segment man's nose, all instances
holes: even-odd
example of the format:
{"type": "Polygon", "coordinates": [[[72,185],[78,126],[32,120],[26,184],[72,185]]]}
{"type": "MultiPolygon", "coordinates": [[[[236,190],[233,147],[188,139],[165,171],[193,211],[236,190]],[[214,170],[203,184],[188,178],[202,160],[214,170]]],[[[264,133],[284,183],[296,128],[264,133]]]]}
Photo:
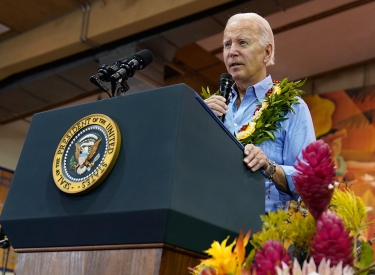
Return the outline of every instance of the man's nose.
{"type": "Polygon", "coordinates": [[[238,49],[236,44],[234,43],[230,46],[229,51],[229,55],[234,56],[232,55],[237,55],[238,53],[238,49]]]}

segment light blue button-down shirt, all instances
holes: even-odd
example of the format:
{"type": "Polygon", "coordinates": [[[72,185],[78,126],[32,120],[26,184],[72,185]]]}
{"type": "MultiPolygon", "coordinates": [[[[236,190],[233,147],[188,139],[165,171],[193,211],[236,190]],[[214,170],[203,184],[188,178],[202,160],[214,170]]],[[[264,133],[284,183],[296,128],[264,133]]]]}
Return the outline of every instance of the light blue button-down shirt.
{"type": "MultiPolygon", "coordinates": [[[[299,99],[300,104],[296,104],[292,106],[296,113],[289,112],[286,114],[287,120],[281,122],[281,128],[274,132],[276,138],[275,142],[268,140],[258,145],[269,159],[275,161],[284,170],[289,187],[292,193],[292,195],[283,192],[277,189],[274,183],[265,178],[265,198],[266,212],[275,211],[279,208],[286,209],[290,200],[299,200],[298,194],[295,191],[294,183],[292,176],[295,171],[293,166],[296,162],[297,157],[301,158],[302,150],[310,143],[315,140],[315,135],[311,117],[307,104],[301,99],[299,99]],[[270,198],[268,198],[270,189],[270,198]]],[[[237,132],[241,127],[249,122],[258,106],[258,102],[263,102],[266,93],[273,86],[271,76],[267,76],[264,80],[248,88],[238,110],[236,104],[237,92],[232,88],[230,100],[224,124],[231,133],[237,132]]]]}

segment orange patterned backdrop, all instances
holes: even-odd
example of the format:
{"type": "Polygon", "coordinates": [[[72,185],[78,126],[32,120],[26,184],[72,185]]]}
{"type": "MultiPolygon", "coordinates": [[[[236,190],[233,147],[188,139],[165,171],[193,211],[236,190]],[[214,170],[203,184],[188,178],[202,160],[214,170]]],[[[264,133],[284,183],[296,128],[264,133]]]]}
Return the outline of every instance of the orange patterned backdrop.
{"type": "MultiPolygon", "coordinates": [[[[369,220],[375,219],[375,109],[375,85],[355,89],[341,90],[317,95],[305,96],[303,97],[310,109],[312,115],[317,138],[323,139],[330,145],[336,166],[336,176],[338,181],[342,182],[352,189],[356,195],[363,199],[367,207],[369,220]]],[[[373,238],[375,231],[375,224],[370,227],[365,237],[367,239],[373,238]]]]}

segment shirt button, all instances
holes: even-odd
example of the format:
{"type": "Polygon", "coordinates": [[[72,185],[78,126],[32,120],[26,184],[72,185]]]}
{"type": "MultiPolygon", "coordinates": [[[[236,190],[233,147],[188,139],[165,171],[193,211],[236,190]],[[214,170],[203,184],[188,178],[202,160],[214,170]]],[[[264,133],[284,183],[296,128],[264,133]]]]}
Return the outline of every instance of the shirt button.
{"type": "Polygon", "coordinates": [[[234,123],[234,126],[237,127],[237,125],[238,124],[234,123]]]}

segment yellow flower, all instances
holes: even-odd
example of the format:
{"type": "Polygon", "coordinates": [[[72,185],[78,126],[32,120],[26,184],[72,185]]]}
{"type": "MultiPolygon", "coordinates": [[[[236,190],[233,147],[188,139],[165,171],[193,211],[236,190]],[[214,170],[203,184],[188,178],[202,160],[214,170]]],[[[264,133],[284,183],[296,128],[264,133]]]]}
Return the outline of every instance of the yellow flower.
{"type": "Polygon", "coordinates": [[[356,196],[353,191],[349,189],[341,190],[339,188],[335,188],[331,201],[331,209],[342,219],[344,223],[346,228],[350,230],[353,236],[357,236],[363,233],[363,231],[367,229],[366,217],[366,207],[363,201],[360,197],[356,196]]]}
{"type": "Polygon", "coordinates": [[[211,267],[215,269],[217,274],[234,274],[236,267],[236,255],[232,251],[233,246],[235,245],[236,241],[234,241],[228,246],[226,246],[229,236],[220,244],[219,242],[215,241],[211,244],[211,248],[205,251],[206,253],[212,257],[206,260],[202,261],[198,268],[211,267]]]}
{"type": "Polygon", "coordinates": [[[266,109],[269,105],[269,103],[265,101],[262,103],[261,111],[262,110],[266,109]]]}
{"type": "Polygon", "coordinates": [[[239,237],[227,246],[227,242],[229,238],[229,236],[220,244],[219,242],[215,241],[211,244],[211,248],[205,251],[211,258],[204,260],[197,266],[193,269],[190,268],[191,274],[198,275],[208,274],[225,275],[231,274],[232,275],[243,275],[242,271],[246,271],[244,264],[246,259],[245,256],[246,251],[245,248],[249,242],[250,234],[251,234],[249,230],[245,236],[241,230],[239,237]]]}
{"type": "Polygon", "coordinates": [[[252,119],[252,122],[256,123],[257,120],[262,116],[263,112],[263,110],[265,110],[269,105],[269,103],[264,101],[261,106],[260,109],[256,111],[252,119]]]}
{"type": "Polygon", "coordinates": [[[254,121],[254,123],[261,117],[262,113],[262,108],[260,109],[257,111],[256,111],[252,120],[253,123],[254,121]]]}
{"type": "Polygon", "coordinates": [[[255,132],[255,127],[256,123],[254,122],[250,122],[244,130],[240,130],[237,134],[236,136],[237,140],[241,140],[246,138],[253,134],[254,130],[255,132]]]}
{"type": "Polygon", "coordinates": [[[277,93],[279,95],[281,92],[281,87],[279,85],[275,85],[273,88],[274,93],[277,93]]]}

